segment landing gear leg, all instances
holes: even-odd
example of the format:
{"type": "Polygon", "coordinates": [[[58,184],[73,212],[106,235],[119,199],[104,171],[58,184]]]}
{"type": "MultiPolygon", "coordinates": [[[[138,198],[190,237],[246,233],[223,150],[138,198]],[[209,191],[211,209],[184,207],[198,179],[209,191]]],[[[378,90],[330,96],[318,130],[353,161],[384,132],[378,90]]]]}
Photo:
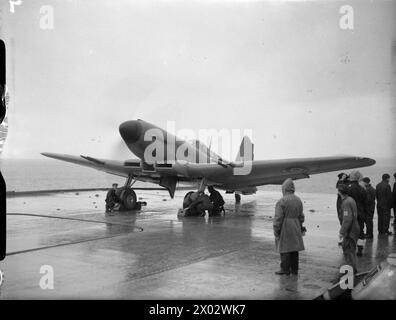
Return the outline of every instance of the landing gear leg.
{"type": "Polygon", "coordinates": [[[235,193],[235,201],[236,203],[240,203],[241,201],[241,195],[239,193],[235,193]]]}
{"type": "Polygon", "coordinates": [[[203,178],[200,183],[198,190],[198,192],[204,192],[206,187],[207,182],[206,179],[207,178],[203,178]]]}
{"type": "Polygon", "coordinates": [[[124,188],[128,188],[132,186],[136,181],[137,180],[134,180],[132,175],[129,175],[126,180],[124,187],[124,188]]]}

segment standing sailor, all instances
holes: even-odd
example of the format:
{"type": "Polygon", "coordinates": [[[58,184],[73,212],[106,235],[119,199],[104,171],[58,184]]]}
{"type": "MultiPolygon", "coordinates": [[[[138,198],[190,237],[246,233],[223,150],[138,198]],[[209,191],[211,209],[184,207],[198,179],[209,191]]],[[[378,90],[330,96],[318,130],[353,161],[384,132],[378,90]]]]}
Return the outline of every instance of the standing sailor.
{"type": "Polygon", "coordinates": [[[391,188],[389,183],[390,179],[390,174],[382,174],[382,181],[376,187],[377,208],[378,222],[378,229],[379,235],[392,235],[392,231],[389,231],[390,221],[391,209],[393,205],[393,200],[391,188]]]}
{"type": "Polygon", "coordinates": [[[393,174],[395,181],[393,185],[393,217],[393,224],[394,234],[396,234],[396,202],[396,173],[393,174]]]}
{"type": "Polygon", "coordinates": [[[356,203],[352,197],[348,196],[348,187],[344,185],[340,185],[338,188],[338,192],[342,200],[341,207],[343,214],[343,220],[339,234],[340,241],[342,241],[342,246],[345,262],[348,265],[350,265],[355,273],[357,272],[356,265],[356,246],[360,231],[359,224],[357,218],[357,207],[356,203]]]}
{"type": "MultiPolygon", "coordinates": [[[[337,192],[337,201],[336,205],[338,218],[341,226],[342,223],[342,217],[341,206],[342,200],[339,194],[337,192]]],[[[342,184],[347,185],[348,183],[347,176],[346,174],[342,172],[343,173],[338,174],[338,180],[336,184],[336,188],[338,191],[338,187],[342,184]]]]}
{"type": "Polygon", "coordinates": [[[298,274],[299,264],[299,251],[305,250],[302,235],[302,225],[304,221],[303,206],[301,199],[294,194],[295,188],[293,181],[290,179],[285,180],[282,186],[283,197],[276,203],[275,212],[275,216],[273,222],[273,227],[276,246],[281,258],[280,270],[275,273],[278,275],[289,275],[291,272],[294,276],[298,274]]]}
{"type": "Polygon", "coordinates": [[[357,216],[358,222],[360,229],[359,238],[357,244],[358,251],[357,252],[357,256],[362,256],[362,253],[365,242],[365,238],[364,227],[368,210],[367,199],[367,195],[366,191],[359,183],[359,181],[362,177],[361,173],[355,170],[351,172],[350,177],[350,183],[348,187],[348,195],[354,199],[356,203],[357,209],[357,216]]]}
{"type": "Polygon", "coordinates": [[[375,208],[376,191],[372,186],[370,183],[370,178],[366,177],[362,180],[367,193],[368,213],[368,214],[366,218],[366,239],[373,239],[373,220],[375,208]]]}

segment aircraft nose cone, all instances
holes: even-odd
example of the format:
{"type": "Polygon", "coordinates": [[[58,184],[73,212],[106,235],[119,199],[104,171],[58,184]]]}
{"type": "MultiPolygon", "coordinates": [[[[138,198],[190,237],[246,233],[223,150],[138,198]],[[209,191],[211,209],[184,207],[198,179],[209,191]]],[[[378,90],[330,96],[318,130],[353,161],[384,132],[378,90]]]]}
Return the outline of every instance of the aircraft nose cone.
{"type": "Polygon", "coordinates": [[[140,137],[142,131],[142,127],[140,122],[137,120],[130,120],[132,121],[127,121],[122,123],[119,127],[119,130],[120,134],[124,141],[132,143],[137,141],[140,137]]]}

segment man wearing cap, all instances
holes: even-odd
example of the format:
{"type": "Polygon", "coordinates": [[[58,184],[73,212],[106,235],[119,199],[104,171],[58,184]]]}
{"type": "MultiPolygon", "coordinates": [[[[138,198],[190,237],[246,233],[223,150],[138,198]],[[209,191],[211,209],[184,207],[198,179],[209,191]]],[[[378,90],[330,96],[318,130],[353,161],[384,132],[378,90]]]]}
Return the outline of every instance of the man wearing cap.
{"type": "Polygon", "coordinates": [[[340,185],[338,188],[338,193],[342,199],[341,208],[343,216],[343,219],[339,234],[339,238],[342,243],[342,247],[345,261],[346,264],[352,266],[355,273],[357,272],[356,267],[356,245],[359,237],[360,229],[357,217],[358,215],[358,211],[356,203],[352,197],[348,196],[348,187],[344,185],[340,185]]]}
{"type": "Polygon", "coordinates": [[[389,183],[390,179],[390,174],[382,174],[382,180],[376,187],[377,210],[378,218],[378,231],[380,235],[392,235],[392,232],[389,231],[391,209],[393,205],[393,200],[391,188],[389,183]]]}
{"type": "Polygon", "coordinates": [[[116,192],[118,185],[117,183],[113,183],[112,186],[112,187],[107,193],[105,201],[106,203],[106,213],[108,213],[112,212],[116,204],[118,204],[120,200],[118,196],[117,197],[116,192]]]}
{"type": "Polygon", "coordinates": [[[364,184],[367,194],[368,212],[366,218],[366,239],[373,239],[373,220],[375,208],[376,191],[372,186],[370,183],[370,178],[366,177],[362,179],[362,180],[364,184]]]}
{"type": "Polygon", "coordinates": [[[357,218],[360,229],[359,238],[357,242],[357,247],[358,249],[357,256],[362,256],[362,253],[365,242],[364,226],[368,210],[367,199],[367,194],[365,189],[359,184],[359,180],[363,178],[360,172],[355,170],[351,172],[349,177],[350,183],[348,186],[348,195],[354,199],[356,203],[357,209],[357,218]]]}
{"type": "Polygon", "coordinates": [[[294,194],[295,188],[293,181],[289,177],[282,185],[282,189],[283,197],[276,203],[274,220],[273,221],[273,227],[275,238],[275,243],[281,259],[280,270],[275,273],[278,275],[289,275],[291,272],[294,276],[298,274],[299,264],[299,251],[305,250],[302,236],[303,222],[304,222],[303,205],[301,199],[294,194]]]}

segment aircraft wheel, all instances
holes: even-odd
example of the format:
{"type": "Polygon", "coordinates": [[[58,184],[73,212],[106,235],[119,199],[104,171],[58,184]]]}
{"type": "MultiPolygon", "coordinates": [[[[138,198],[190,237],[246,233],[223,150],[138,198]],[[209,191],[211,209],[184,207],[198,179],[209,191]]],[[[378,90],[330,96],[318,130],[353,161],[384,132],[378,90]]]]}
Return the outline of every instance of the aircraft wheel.
{"type": "Polygon", "coordinates": [[[123,207],[126,210],[132,210],[136,208],[137,202],[137,198],[136,194],[133,189],[129,188],[125,190],[124,189],[122,196],[121,196],[123,207]]]}

